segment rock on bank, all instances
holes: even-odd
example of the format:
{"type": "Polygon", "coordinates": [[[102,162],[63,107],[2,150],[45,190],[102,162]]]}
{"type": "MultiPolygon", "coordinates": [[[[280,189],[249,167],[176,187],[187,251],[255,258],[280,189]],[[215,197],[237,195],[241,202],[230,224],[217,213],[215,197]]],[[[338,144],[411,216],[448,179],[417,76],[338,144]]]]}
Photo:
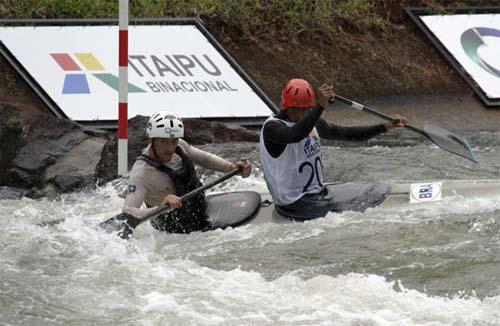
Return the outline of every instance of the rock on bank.
{"type": "MultiPolygon", "coordinates": [[[[36,198],[47,196],[53,197],[62,192],[67,192],[97,185],[117,178],[117,140],[115,131],[102,131],[83,128],[71,120],[58,119],[51,115],[32,108],[17,107],[13,105],[0,103],[0,188],[0,197],[11,198],[25,196],[36,198]],[[10,190],[6,187],[16,188],[10,190]]],[[[245,141],[258,141],[258,134],[242,127],[194,119],[185,119],[186,135],[185,139],[192,144],[219,143],[245,141]]],[[[129,169],[148,141],[144,133],[148,117],[138,116],[129,120],[129,140],[128,161],[129,169]]]]}

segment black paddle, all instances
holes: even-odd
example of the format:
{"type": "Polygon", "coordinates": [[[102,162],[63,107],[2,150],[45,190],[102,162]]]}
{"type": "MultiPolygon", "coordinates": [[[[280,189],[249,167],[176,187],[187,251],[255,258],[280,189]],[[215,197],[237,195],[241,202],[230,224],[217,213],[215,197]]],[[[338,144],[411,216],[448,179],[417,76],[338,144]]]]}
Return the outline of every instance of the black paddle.
{"type": "MultiPolygon", "coordinates": [[[[130,214],[122,213],[108,219],[100,223],[99,226],[109,232],[116,232],[122,239],[129,239],[133,231],[137,226],[153,217],[171,210],[171,208],[167,205],[158,206],[158,207],[145,216],[141,218],[136,217],[130,214]]],[[[229,172],[217,179],[181,196],[181,201],[183,202],[216,185],[228,179],[237,174],[241,173],[241,169],[236,169],[229,172]]]]}
{"type": "MultiPolygon", "coordinates": [[[[423,129],[414,126],[406,123],[405,127],[426,137],[439,147],[449,152],[465,158],[477,163],[476,157],[466,139],[458,135],[439,127],[428,124],[424,125],[423,129]]],[[[338,95],[335,95],[329,99],[329,103],[332,104],[334,99],[350,106],[360,111],[364,111],[393,123],[398,123],[398,119],[390,116],[358,103],[338,95]]]]}

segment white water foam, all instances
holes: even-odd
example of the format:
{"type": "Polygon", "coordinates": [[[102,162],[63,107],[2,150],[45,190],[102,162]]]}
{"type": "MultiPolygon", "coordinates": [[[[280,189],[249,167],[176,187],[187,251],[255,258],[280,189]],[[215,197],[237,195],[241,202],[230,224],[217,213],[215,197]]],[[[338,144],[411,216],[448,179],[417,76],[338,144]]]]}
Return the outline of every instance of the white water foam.
{"type": "Polygon", "coordinates": [[[500,321],[499,309],[500,297],[487,298],[482,300],[473,297],[463,298],[450,298],[434,297],[412,290],[405,289],[376,275],[350,274],[333,277],[320,275],[307,280],[287,275],[271,281],[265,281],[258,273],[235,270],[223,272],[191,265],[186,269],[185,262],[178,261],[179,267],[174,276],[178,285],[174,291],[163,292],[157,289],[140,297],[146,301],[141,310],[151,322],[169,321],[165,315],[176,316],[181,324],[193,324],[216,325],[222,324],[237,325],[407,325],[471,325],[475,323],[483,325],[494,325],[500,321]],[[193,305],[192,297],[196,297],[197,305],[193,305]]]}
{"type": "MultiPolygon", "coordinates": [[[[399,210],[370,209],[365,214],[347,212],[304,223],[251,225],[239,228],[186,235],[168,235],[158,232],[147,225],[138,228],[131,241],[124,241],[113,235],[99,231],[96,226],[102,216],[120,209],[122,202],[112,185],[107,185],[96,192],[65,195],[61,201],[34,200],[0,201],[3,232],[0,244],[0,261],[2,265],[0,295],[0,319],[7,324],[104,324],[245,325],[500,325],[500,296],[492,296],[481,299],[473,296],[440,297],[405,288],[399,284],[373,274],[350,273],[333,277],[321,274],[305,279],[295,276],[301,269],[290,269],[276,279],[267,280],[262,272],[239,269],[224,270],[200,265],[193,258],[230,252],[236,248],[239,255],[253,248],[264,250],[270,245],[288,248],[305,240],[323,237],[326,229],[335,229],[354,223],[397,221],[401,223],[415,223],[422,219],[437,219],[456,214],[477,214],[497,211],[499,207],[497,201],[453,199],[435,209],[399,210]],[[64,218],[65,222],[55,226],[40,227],[35,224],[50,219],[64,218]]],[[[238,179],[235,184],[225,183],[218,190],[223,191],[240,189],[238,182],[264,186],[261,178],[238,179]]],[[[481,230],[482,225],[475,224],[470,230],[481,230]]]]}

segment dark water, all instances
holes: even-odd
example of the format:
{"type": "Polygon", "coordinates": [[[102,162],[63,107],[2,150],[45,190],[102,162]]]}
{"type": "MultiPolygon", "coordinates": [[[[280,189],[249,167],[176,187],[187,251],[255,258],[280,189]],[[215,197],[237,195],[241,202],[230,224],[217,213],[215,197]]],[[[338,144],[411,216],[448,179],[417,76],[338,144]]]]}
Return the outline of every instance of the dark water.
{"type": "MultiPolygon", "coordinates": [[[[106,216],[112,215],[123,205],[112,185],[94,192],[66,195],[63,201],[0,200],[0,218],[4,225],[0,240],[0,325],[90,325],[462,325],[500,325],[500,198],[465,200],[459,197],[449,199],[430,209],[417,208],[371,209],[364,213],[347,212],[304,223],[247,225],[239,228],[186,235],[170,235],[157,232],[148,225],[141,226],[128,242],[98,231],[94,226],[106,216]],[[40,221],[67,216],[67,221],[54,227],[42,228],[36,225],[40,221]]],[[[493,133],[468,135],[481,164],[475,164],[446,153],[429,143],[403,133],[399,136],[385,136],[367,143],[325,143],[323,157],[328,181],[374,180],[385,181],[448,179],[500,179],[500,135],[493,133]]],[[[244,190],[249,189],[265,192],[258,156],[254,154],[255,171],[249,179],[232,178],[212,191],[244,190]]],[[[232,159],[252,156],[257,150],[257,143],[207,145],[202,148],[232,159]]],[[[204,179],[216,177],[212,172],[200,171],[204,179]]]]}

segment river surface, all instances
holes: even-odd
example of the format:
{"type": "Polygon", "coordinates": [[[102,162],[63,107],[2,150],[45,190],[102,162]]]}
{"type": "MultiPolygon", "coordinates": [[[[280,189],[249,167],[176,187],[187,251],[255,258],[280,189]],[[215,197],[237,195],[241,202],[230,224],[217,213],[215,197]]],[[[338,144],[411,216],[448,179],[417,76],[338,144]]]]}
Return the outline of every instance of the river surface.
{"type": "MultiPolygon", "coordinates": [[[[500,198],[467,200],[457,197],[439,204],[434,208],[370,209],[364,213],[343,212],[305,223],[276,224],[272,223],[246,225],[238,228],[180,235],[159,233],[146,223],[137,228],[131,240],[126,241],[97,229],[99,221],[118,212],[123,202],[116,193],[123,181],[117,180],[96,190],[67,194],[60,200],[0,200],[0,219],[2,226],[0,237],[0,325],[437,325],[500,325],[500,198]],[[42,227],[37,223],[65,217],[64,223],[42,227]]],[[[445,152],[428,142],[402,133],[400,136],[388,135],[366,143],[324,143],[323,154],[327,181],[377,180],[392,181],[450,179],[500,179],[500,133],[482,133],[468,135],[481,164],[475,164],[445,152]]],[[[209,191],[247,190],[266,191],[257,153],[257,143],[200,146],[206,150],[231,158],[251,157],[256,167],[248,179],[235,177],[209,191]]],[[[212,180],[221,174],[200,170],[202,180],[212,180]]]]}

